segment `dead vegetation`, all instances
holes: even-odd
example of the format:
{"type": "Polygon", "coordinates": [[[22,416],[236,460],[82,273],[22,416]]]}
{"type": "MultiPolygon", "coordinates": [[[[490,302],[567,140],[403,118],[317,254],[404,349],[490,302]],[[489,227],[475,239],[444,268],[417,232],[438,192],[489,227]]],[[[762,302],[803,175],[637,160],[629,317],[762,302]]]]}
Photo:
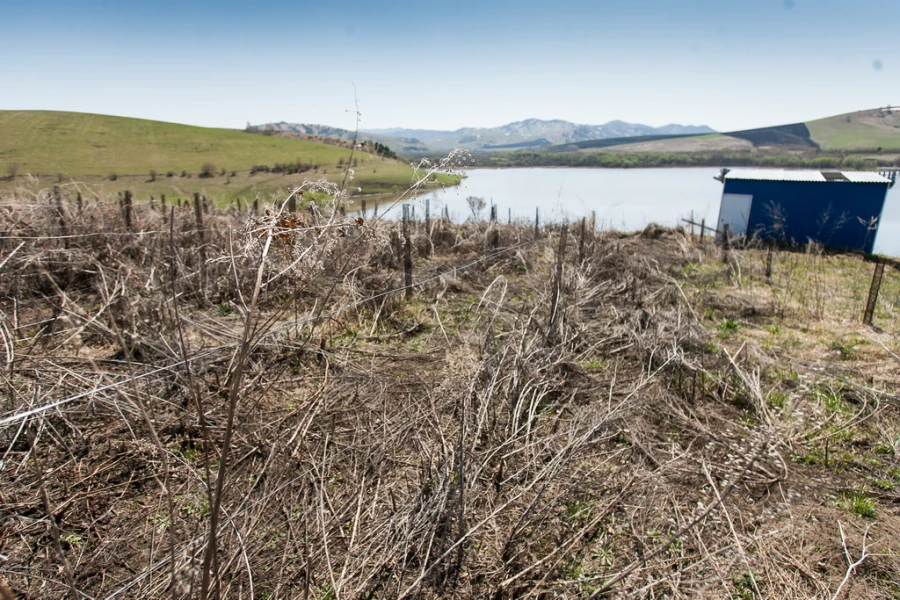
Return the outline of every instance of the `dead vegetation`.
{"type": "Polygon", "coordinates": [[[875,320],[889,331],[863,329],[850,282],[866,287],[868,269],[857,259],[780,253],[767,283],[764,252],[742,251],[723,264],[718,249],[675,230],[653,228],[636,235],[483,223],[456,225],[440,220],[411,224],[408,247],[396,222],[358,223],[314,210],[260,215],[133,204],[127,231],[122,206],[89,203],[78,207],[47,194],[1,208],[0,265],[3,405],[0,420],[0,574],[20,598],[551,598],[891,598],[900,595],[898,356],[896,276],[887,277],[875,320]],[[402,280],[407,246],[416,272],[410,295],[402,280]]]}

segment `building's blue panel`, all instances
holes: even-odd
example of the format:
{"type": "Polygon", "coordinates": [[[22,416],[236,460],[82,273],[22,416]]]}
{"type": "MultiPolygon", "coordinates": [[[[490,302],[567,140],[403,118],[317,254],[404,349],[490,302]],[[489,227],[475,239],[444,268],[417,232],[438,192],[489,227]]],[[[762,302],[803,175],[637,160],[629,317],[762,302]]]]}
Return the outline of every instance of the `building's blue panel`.
{"type": "Polygon", "coordinates": [[[723,193],[736,194],[749,194],[753,196],[747,231],[749,236],[787,241],[802,244],[812,240],[833,248],[858,250],[871,253],[887,191],[887,184],[873,183],[855,183],[844,181],[808,182],[726,179],[723,193]]]}

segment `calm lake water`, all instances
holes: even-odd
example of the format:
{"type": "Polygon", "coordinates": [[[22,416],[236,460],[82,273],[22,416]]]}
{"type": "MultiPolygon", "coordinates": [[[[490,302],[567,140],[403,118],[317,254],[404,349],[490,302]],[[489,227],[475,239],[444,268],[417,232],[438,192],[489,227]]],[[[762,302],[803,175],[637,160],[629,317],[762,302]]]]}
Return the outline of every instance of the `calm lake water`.
{"type": "MultiPolygon", "coordinates": [[[[484,197],[486,205],[481,214],[482,219],[488,218],[492,201],[498,208],[498,220],[506,222],[510,214],[514,220],[534,220],[536,207],[540,212],[541,222],[567,219],[573,221],[596,211],[598,228],[628,231],[643,229],[650,221],[671,227],[693,214],[697,222],[705,218],[707,225],[716,226],[723,184],[712,178],[720,172],[717,168],[617,169],[559,168],[524,168],[520,169],[475,169],[467,171],[467,177],[460,186],[437,191],[421,196],[413,202],[417,217],[422,218],[424,214],[424,199],[429,197],[432,216],[441,214],[445,205],[452,219],[458,223],[473,216],[465,199],[470,196],[484,197]]],[[[876,252],[900,257],[900,186],[896,186],[888,195],[875,247],[876,252]]],[[[397,206],[390,213],[400,213],[397,206]]]]}

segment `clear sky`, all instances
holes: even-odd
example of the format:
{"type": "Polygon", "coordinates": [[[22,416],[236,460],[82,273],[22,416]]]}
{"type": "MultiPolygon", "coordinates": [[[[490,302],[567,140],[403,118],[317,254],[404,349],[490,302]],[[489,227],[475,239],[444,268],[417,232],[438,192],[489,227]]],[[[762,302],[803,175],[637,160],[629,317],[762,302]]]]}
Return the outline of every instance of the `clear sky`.
{"type": "Polygon", "coordinates": [[[599,124],[616,119],[658,126],[669,123],[706,124],[720,131],[808,120],[859,109],[900,103],[900,0],[453,0],[449,2],[328,0],[234,2],[229,1],[0,0],[0,109],[53,109],[121,115],[208,126],[235,127],[275,121],[318,123],[353,129],[356,97],[364,128],[395,127],[453,129],[464,126],[495,126],[530,117],[599,124]]]}

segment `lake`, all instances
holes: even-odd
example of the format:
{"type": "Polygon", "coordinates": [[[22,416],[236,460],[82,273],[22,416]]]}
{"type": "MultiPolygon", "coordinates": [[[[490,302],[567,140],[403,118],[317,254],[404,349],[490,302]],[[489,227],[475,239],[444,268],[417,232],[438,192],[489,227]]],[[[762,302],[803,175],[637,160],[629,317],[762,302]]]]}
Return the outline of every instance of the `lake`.
{"type": "MultiPolygon", "coordinates": [[[[693,214],[697,222],[704,218],[709,226],[716,226],[723,184],[713,178],[720,170],[716,168],[612,169],[566,168],[517,168],[513,169],[471,169],[460,186],[422,194],[412,203],[420,220],[424,214],[424,199],[429,197],[431,214],[438,217],[446,206],[453,221],[462,222],[473,215],[465,198],[472,196],[484,198],[486,205],[480,215],[483,220],[489,218],[491,202],[498,206],[498,219],[504,223],[509,219],[534,221],[536,207],[540,212],[541,222],[579,219],[596,210],[598,228],[628,231],[643,229],[650,221],[671,227],[693,214]]],[[[875,252],[900,257],[900,185],[889,191],[875,246],[875,252]]],[[[395,214],[400,212],[397,206],[390,213],[395,214]]]]}

